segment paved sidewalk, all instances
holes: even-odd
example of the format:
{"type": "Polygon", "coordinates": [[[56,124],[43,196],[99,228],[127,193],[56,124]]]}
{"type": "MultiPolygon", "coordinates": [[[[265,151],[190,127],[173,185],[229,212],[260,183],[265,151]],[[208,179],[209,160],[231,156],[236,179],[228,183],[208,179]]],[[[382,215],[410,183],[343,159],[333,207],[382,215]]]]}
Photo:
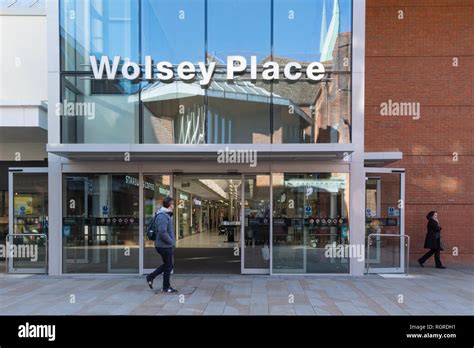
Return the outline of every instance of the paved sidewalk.
{"type": "MultiPolygon", "coordinates": [[[[183,295],[155,293],[148,288],[142,276],[107,275],[103,276],[71,276],[53,277],[34,275],[0,275],[0,315],[474,315],[474,267],[440,270],[427,268],[411,268],[412,274],[407,277],[402,275],[390,276],[371,275],[360,277],[338,276],[295,276],[217,275],[174,275],[171,282],[183,295]]],[[[154,282],[158,287],[162,281],[160,277],[154,282]]]]}

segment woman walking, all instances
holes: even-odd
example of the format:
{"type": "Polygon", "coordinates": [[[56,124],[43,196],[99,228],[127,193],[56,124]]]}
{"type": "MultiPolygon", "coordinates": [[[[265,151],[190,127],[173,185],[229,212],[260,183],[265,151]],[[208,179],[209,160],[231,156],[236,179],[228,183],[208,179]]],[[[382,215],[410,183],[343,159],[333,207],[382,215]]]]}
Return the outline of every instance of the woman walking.
{"type": "Polygon", "coordinates": [[[422,268],[426,260],[434,254],[435,260],[435,264],[436,268],[444,269],[447,268],[443,266],[440,259],[440,251],[443,250],[441,241],[441,237],[440,233],[442,228],[439,223],[438,217],[438,213],[434,211],[430,211],[426,217],[428,219],[427,230],[427,234],[425,239],[424,248],[430,249],[426,254],[421,257],[418,262],[422,268]]]}

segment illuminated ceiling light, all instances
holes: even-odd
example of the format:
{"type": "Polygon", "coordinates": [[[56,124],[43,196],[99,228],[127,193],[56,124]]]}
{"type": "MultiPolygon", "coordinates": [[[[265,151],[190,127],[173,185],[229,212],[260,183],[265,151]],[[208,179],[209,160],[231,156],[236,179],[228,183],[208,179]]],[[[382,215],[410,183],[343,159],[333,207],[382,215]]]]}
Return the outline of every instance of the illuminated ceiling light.
{"type": "Polygon", "coordinates": [[[227,200],[228,198],[228,194],[217,184],[216,184],[214,180],[203,179],[199,179],[200,182],[218,195],[223,198],[227,200]]]}

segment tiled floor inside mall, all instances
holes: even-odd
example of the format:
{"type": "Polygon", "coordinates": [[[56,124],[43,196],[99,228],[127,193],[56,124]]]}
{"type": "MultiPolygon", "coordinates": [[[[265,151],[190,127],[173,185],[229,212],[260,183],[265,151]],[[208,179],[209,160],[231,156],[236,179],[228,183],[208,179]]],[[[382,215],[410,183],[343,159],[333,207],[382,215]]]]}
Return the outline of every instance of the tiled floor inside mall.
{"type": "MultiPolygon", "coordinates": [[[[452,268],[442,270],[426,267],[422,269],[413,267],[409,276],[399,275],[386,276],[372,275],[360,277],[338,276],[291,276],[223,275],[177,275],[172,277],[172,284],[181,291],[177,294],[155,293],[149,289],[142,276],[71,276],[53,277],[38,275],[0,275],[0,315],[444,315],[474,315],[474,267],[452,268]]],[[[157,289],[161,281],[161,276],[155,282],[157,289]]]]}

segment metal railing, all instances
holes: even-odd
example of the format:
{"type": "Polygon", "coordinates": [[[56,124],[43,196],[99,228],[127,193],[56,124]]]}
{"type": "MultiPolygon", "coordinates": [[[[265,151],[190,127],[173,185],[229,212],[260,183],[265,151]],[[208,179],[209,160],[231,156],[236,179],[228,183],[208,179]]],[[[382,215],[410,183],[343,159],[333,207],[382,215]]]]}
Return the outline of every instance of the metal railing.
{"type": "MultiPolygon", "coordinates": [[[[409,273],[409,261],[410,241],[410,237],[407,235],[394,234],[390,234],[372,233],[367,236],[367,251],[366,266],[366,270],[365,274],[368,274],[369,272],[371,262],[370,261],[370,247],[371,243],[370,242],[372,237],[396,237],[400,238],[400,246],[401,244],[402,237],[404,240],[404,248],[406,248],[406,252],[404,254],[404,264],[405,272],[402,272],[408,275],[409,273]]],[[[401,247],[400,249],[400,253],[402,251],[401,247]]],[[[390,273],[394,273],[396,272],[392,272],[390,273]]],[[[379,272],[382,273],[384,272],[379,272]]]]}
{"type": "MultiPolygon", "coordinates": [[[[48,243],[47,234],[43,233],[19,233],[15,234],[6,234],[6,242],[10,245],[10,237],[12,242],[16,235],[18,237],[32,236],[42,238],[44,238],[45,242],[45,258],[44,260],[45,264],[44,268],[19,268],[20,271],[12,272],[13,273],[21,273],[26,274],[30,273],[35,274],[47,274],[48,268],[48,243]],[[44,271],[40,270],[44,269],[44,271]]],[[[7,247],[6,255],[5,260],[6,264],[6,268],[5,272],[6,274],[10,273],[9,261],[11,257],[9,247],[7,247]]],[[[11,243],[12,245],[15,243],[11,243]]]]}

